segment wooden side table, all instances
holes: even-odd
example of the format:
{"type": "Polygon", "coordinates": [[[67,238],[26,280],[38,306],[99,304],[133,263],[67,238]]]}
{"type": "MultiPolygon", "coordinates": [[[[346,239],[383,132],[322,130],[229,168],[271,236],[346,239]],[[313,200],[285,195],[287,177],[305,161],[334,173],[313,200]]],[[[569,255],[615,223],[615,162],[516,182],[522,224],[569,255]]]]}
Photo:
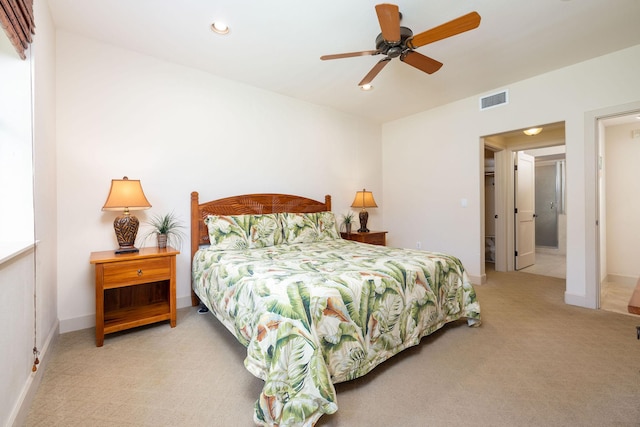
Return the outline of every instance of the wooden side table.
{"type": "Polygon", "coordinates": [[[369,232],[350,232],[352,233],[341,232],[342,239],[345,239],[359,242],[372,244],[386,246],[386,235],[387,231],[371,231],[369,232]]]}
{"type": "Polygon", "coordinates": [[[162,321],[169,320],[172,328],[176,326],[176,257],[180,252],[171,247],[163,248],[152,247],[140,249],[139,253],[115,255],[114,251],[91,252],[90,263],[95,265],[96,315],[96,346],[103,346],[105,334],[162,321]]]}

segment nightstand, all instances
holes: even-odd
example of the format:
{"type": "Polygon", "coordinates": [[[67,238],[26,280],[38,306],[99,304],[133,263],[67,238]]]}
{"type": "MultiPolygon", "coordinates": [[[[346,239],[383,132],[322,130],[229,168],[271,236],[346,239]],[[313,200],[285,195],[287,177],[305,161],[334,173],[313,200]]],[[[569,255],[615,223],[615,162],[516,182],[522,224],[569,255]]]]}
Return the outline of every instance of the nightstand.
{"type": "Polygon", "coordinates": [[[91,252],[90,263],[95,265],[96,315],[96,346],[103,346],[105,334],[162,321],[169,320],[172,328],[176,326],[176,257],[180,252],[171,247],[163,248],[143,248],[137,253],[116,255],[113,251],[91,252]]]}
{"type": "Polygon", "coordinates": [[[386,246],[386,235],[387,231],[372,231],[363,233],[359,232],[350,232],[352,233],[341,232],[341,238],[358,242],[386,246]]]}

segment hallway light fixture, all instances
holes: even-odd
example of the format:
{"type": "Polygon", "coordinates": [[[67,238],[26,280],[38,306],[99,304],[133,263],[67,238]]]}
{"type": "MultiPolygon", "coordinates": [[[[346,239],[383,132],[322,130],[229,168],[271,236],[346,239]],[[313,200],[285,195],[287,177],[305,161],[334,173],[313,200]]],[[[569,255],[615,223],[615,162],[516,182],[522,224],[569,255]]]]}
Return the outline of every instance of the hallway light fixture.
{"type": "Polygon", "coordinates": [[[538,135],[542,130],[542,128],[531,128],[523,131],[525,135],[531,136],[538,135]]]}

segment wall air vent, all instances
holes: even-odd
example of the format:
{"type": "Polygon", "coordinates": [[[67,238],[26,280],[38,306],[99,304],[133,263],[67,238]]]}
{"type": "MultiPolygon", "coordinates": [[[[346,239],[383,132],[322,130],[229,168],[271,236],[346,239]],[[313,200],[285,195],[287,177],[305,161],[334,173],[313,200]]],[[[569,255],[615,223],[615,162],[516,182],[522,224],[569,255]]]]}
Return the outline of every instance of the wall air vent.
{"type": "Polygon", "coordinates": [[[500,92],[482,97],[480,99],[480,110],[484,110],[502,105],[508,104],[509,100],[508,93],[508,89],[500,92]]]}

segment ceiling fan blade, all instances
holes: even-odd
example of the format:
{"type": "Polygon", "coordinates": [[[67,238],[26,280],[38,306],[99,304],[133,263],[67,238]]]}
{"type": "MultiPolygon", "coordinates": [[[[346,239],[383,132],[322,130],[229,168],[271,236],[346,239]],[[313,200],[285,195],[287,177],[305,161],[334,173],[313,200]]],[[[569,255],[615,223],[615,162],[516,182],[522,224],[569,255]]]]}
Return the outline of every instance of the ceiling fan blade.
{"type": "Polygon", "coordinates": [[[376,5],[375,8],[384,40],[390,43],[400,43],[401,39],[400,32],[400,17],[399,6],[385,3],[376,5]]]}
{"type": "Polygon", "coordinates": [[[357,86],[362,86],[368,84],[370,84],[380,71],[386,66],[388,62],[390,62],[391,58],[387,57],[379,61],[369,72],[362,80],[357,86]]]}
{"type": "Polygon", "coordinates": [[[479,14],[475,11],[418,34],[411,39],[407,40],[407,46],[413,49],[446,38],[477,28],[479,26],[481,18],[479,14]]]}
{"type": "Polygon", "coordinates": [[[409,51],[400,57],[400,60],[426,73],[430,74],[434,73],[440,69],[443,64],[436,60],[414,51],[409,51]]]}
{"type": "Polygon", "coordinates": [[[370,50],[368,51],[354,52],[337,54],[325,55],[321,56],[320,59],[323,60],[329,60],[345,58],[360,56],[375,55],[381,53],[377,50],[370,50]]]}

